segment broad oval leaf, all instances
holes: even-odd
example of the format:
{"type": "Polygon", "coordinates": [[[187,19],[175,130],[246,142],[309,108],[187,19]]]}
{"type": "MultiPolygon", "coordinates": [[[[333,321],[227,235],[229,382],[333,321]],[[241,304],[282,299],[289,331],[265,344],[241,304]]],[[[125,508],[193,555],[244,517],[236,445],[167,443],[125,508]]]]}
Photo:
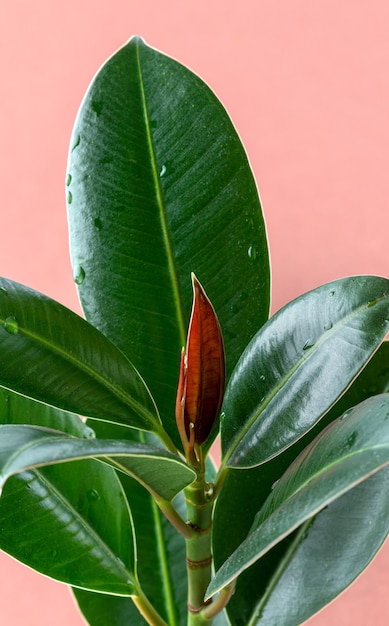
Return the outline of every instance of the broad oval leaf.
{"type": "Polygon", "coordinates": [[[202,283],[217,312],[224,336],[227,359],[227,372],[231,371],[247,343],[269,315],[269,264],[265,228],[256,186],[241,142],[225,110],[213,93],[197,76],[174,60],[147,46],[135,37],[102,67],[89,88],[77,118],[70,147],[68,171],[68,210],[72,263],[81,301],[87,319],[124,351],[144,377],[156,401],[165,427],[176,444],[180,445],[174,418],[174,411],[181,348],[184,344],[191,305],[190,273],[194,272],[202,283]]]}
{"type": "Polygon", "coordinates": [[[170,500],[195,479],[197,475],[179,457],[156,447],[122,440],[88,439],[69,438],[62,433],[49,429],[36,426],[20,425],[1,425],[0,430],[0,489],[10,476],[29,469],[69,461],[91,458],[99,458],[111,464],[117,469],[134,477],[154,495],[166,500],[170,500]]]}
{"type": "Polygon", "coordinates": [[[120,350],[100,332],[80,317],[65,307],[45,296],[27,287],[6,279],[0,279],[0,385],[24,395],[65,410],[98,419],[109,420],[137,428],[161,432],[162,430],[157,410],[148,389],[137,371],[120,350]]]}
{"type": "Polygon", "coordinates": [[[222,422],[221,426],[223,457],[223,464],[229,467],[252,467],[264,462],[279,453],[305,434],[331,407],[349,386],[381,343],[389,329],[389,279],[372,276],[362,276],[343,279],[327,284],[305,294],[284,307],[255,336],[243,354],[228,384],[222,409],[222,422]]]}
{"type": "Polygon", "coordinates": [[[369,399],[344,414],[315,439],[297,458],[276,485],[256,517],[248,536],[219,569],[209,587],[208,594],[212,595],[234,579],[290,533],[329,504],[368,477],[389,464],[389,394],[382,394],[369,399]]]}

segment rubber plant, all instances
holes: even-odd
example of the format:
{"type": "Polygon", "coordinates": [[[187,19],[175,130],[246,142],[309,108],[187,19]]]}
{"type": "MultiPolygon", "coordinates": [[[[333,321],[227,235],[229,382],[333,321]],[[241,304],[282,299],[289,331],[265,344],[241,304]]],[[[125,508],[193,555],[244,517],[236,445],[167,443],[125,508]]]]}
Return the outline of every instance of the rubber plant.
{"type": "Polygon", "coordinates": [[[242,145],[224,108],[201,79],[177,62],[134,37],[99,70],[82,103],[72,135],[66,185],[73,272],[86,320],[41,294],[5,278],[0,281],[0,403],[1,407],[0,456],[2,495],[0,502],[0,548],[35,570],[71,586],[82,614],[91,626],[189,625],[290,626],[302,623],[338,595],[364,570],[387,537],[389,514],[389,351],[385,336],[389,329],[389,279],[375,276],[356,276],[332,281],[301,296],[269,318],[270,277],[267,238],[257,189],[242,145]],[[220,431],[221,457],[215,466],[208,451],[220,431]]]}

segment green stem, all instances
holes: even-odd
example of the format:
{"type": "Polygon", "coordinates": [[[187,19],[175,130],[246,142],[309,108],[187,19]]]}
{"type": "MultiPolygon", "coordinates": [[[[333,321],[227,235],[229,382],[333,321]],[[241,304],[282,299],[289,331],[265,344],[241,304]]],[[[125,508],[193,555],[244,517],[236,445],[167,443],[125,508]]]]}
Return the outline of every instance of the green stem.
{"type": "Polygon", "coordinates": [[[187,507],[187,515],[191,528],[195,531],[193,537],[186,539],[186,555],[188,579],[188,626],[203,626],[212,624],[212,620],[201,614],[202,609],[207,605],[204,601],[205,592],[210,582],[212,573],[212,563],[211,540],[213,501],[209,494],[209,485],[205,482],[204,472],[201,472],[195,482],[185,489],[185,496],[187,507]]]}
{"type": "Polygon", "coordinates": [[[160,498],[153,494],[154,499],[158,507],[173,526],[185,539],[190,539],[196,537],[196,532],[193,527],[185,522],[177,512],[171,502],[160,498]]]}
{"type": "Polygon", "coordinates": [[[133,596],[132,599],[138,610],[145,620],[150,626],[169,626],[162,618],[150,602],[141,589],[138,589],[138,596],[133,596]]]}

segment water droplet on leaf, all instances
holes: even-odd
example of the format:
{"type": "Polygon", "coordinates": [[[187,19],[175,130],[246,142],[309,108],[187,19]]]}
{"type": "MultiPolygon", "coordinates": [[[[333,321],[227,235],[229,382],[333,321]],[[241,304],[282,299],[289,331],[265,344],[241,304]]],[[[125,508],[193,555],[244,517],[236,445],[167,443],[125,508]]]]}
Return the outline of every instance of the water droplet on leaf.
{"type": "Polygon", "coordinates": [[[314,345],[315,344],[310,341],[312,340],[307,340],[304,345],[303,347],[303,351],[305,351],[313,347],[314,345]]]}
{"type": "Polygon", "coordinates": [[[368,307],[369,308],[373,306],[377,303],[377,299],[371,299],[373,300],[369,301],[367,305],[368,307]]]}
{"type": "Polygon", "coordinates": [[[67,175],[66,182],[66,186],[69,186],[71,184],[72,178],[71,174],[70,173],[67,175]]]}
{"type": "Polygon", "coordinates": [[[256,249],[255,246],[251,245],[250,245],[248,249],[248,255],[250,259],[255,260],[257,255],[256,249]]]}
{"type": "Polygon", "coordinates": [[[162,178],[166,173],[167,169],[165,164],[163,165],[162,165],[159,176],[162,178]]]}
{"type": "Polygon", "coordinates": [[[71,150],[73,151],[74,150],[79,146],[81,138],[80,135],[77,135],[77,136],[71,150]]]}
{"type": "Polygon", "coordinates": [[[97,230],[101,230],[102,228],[102,223],[100,218],[98,217],[97,216],[94,220],[94,224],[97,230]]]}
{"type": "Polygon", "coordinates": [[[10,316],[5,319],[4,324],[4,329],[10,334],[14,335],[18,333],[19,331],[19,325],[15,317],[14,316],[10,316]]]}
{"type": "Polygon", "coordinates": [[[332,297],[335,295],[335,291],[333,290],[329,292],[329,296],[332,297]]]}
{"type": "Polygon", "coordinates": [[[90,489],[92,490],[88,490],[86,495],[88,500],[94,502],[98,501],[100,499],[100,495],[98,491],[95,489],[90,489]]]}
{"type": "Polygon", "coordinates": [[[72,203],[72,193],[69,189],[67,196],[67,201],[69,205],[72,203]]]}
{"type": "Polygon", "coordinates": [[[83,282],[85,278],[85,272],[82,266],[77,266],[77,267],[74,272],[73,277],[74,280],[76,284],[81,285],[83,282]]]}
{"type": "Polygon", "coordinates": [[[97,116],[100,116],[102,112],[103,108],[103,103],[98,101],[92,101],[91,106],[92,109],[97,116]]]}

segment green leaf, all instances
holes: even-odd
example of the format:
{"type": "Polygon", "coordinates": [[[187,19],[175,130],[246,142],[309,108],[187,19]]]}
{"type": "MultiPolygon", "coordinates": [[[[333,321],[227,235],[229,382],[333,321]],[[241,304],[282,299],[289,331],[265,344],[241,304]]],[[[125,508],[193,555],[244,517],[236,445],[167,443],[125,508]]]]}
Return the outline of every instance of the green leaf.
{"type": "Polygon", "coordinates": [[[73,312],[47,297],[26,287],[6,279],[0,279],[0,385],[29,397],[68,411],[103,420],[109,420],[137,428],[161,432],[159,417],[154,403],[144,382],[138,373],[122,352],[97,330],[73,312]]]}
{"type": "Polygon", "coordinates": [[[44,469],[25,472],[11,478],[5,485],[0,502],[0,548],[30,567],[54,579],[85,589],[119,595],[131,595],[136,593],[135,560],[133,545],[131,518],[122,489],[114,470],[96,461],[82,461],[49,467],[44,469]]]}
{"type": "Polygon", "coordinates": [[[293,301],[276,314],[255,336],[244,352],[227,386],[222,412],[221,432],[222,436],[223,464],[230,467],[253,467],[278,454],[307,432],[333,405],[352,382],[381,343],[389,329],[389,279],[371,276],[345,278],[320,287],[293,301]]]}
{"type": "Polygon", "coordinates": [[[219,569],[209,588],[209,596],[214,593],[234,579],[286,536],[335,500],[389,463],[389,394],[382,394],[369,399],[347,412],[330,426],[311,444],[304,450],[278,482],[255,518],[254,523],[247,537],[243,542],[219,569]]]}
{"type": "Polygon", "coordinates": [[[156,401],[165,427],[176,444],[180,445],[174,418],[174,412],[181,348],[185,343],[192,298],[190,276],[193,270],[204,287],[218,315],[224,336],[227,358],[227,369],[230,373],[247,343],[269,315],[269,264],[265,229],[257,190],[243,147],[223,107],[209,88],[189,70],[135,38],[113,56],[97,74],[83,102],[74,129],[69,158],[68,211],[72,261],[82,304],[87,319],[124,351],[144,377],[156,401]]]}
{"type": "Polygon", "coordinates": [[[36,426],[20,425],[1,425],[0,430],[0,490],[9,477],[20,472],[46,465],[87,458],[100,457],[117,469],[134,477],[155,495],[166,500],[170,500],[195,479],[197,475],[177,456],[155,447],[119,440],[80,439],[67,437],[62,433],[36,426]]]}
{"type": "MultiPolygon", "coordinates": [[[[135,559],[132,520],[126,499],[115,471],[110,467],[94,460],[73,462],[21,473],[7,481],[0,499],[0,548],[27,565],[48,576],[64,582],[100,592],[126,594],[135,593],[135,559]]],[[[90,437],[93,432],[79,418],[0,388],[0,421],[17,424],[31,419],[51,428],[61,428],[65,425],[70,435],[90,437]]]]}
{"type": "MultiPolygon", "coordinates": [[[[266,463],[248,470],[230,470],[223,484],[223,488],[217,500],[214,515],[213,550],[216,570],[225,561],[247,536],[256,513],[261,507],[271,491],[272,487],[302,450],[330,423],[348,409],[375,394],[389,392],[389,342],[384,342],[348,390],[316,426],[289,448],[266,463]],[[232,532],[227,531],[225,523],[227,518],[232,532]]],[[[239,576],[235,592],[228,605],[229,618],[233,626],[240,626],[247,623],[262,600],[267,589],[272,589],[272,594],[278,594],[278,582],[277,573],[285,560],[293,534],[273,548],[252,566],[239,576]]],[[[338,502],[346,502],[345,510],[355,502],[355,506],[365,506],[366,516],[370,521],[369,509],[370,499],[352,495],[359,489],[358,493],[365,494],[365,486],[384,479],[386,469],[367,481],[330,505],[327,510],[333,511],[335,516],[338,509],[338,502]]],[[[372,533],[371,539],[366,538],[360,541],[360,545],[370,546],[370,560],[375,553],[376,544],[380,541],[374,522],[369,527],[372,533]]],[[[359,574],[365,565],[355,562],[354,575],[345,582],[344,578],[339,578],[339,583],[347,586],[355,576],[359,574]]],[[[337,573],[327,566],[325,575],[335,580],[337,573]]],[[[295,610],[296,598],[287,603],[288,610],[295,610]]],[[[328,552],[335,543],[333,539],[324,549],[328,552]]],[[[333,583],[331,587],[336,596],[343,588],[337,590],[333,583]]],[[[288,563],[288,569],[294,566],[294,557],[288,563]]],[[[339,558],[334,556],[333,563],[339,558]]],[[[323,605],[328,601],[323,598],[323,605]]],[[[373,519],[379,521],[378,515],[373,519]]],[[[315,566],[311,563],[310,570],[315,566]]],[[[318,516],[324,516],[324,511],[318,516]]],[[[328,524],[331,518],[326,518],[328,524]]],[[[361,524],[362,529],[367,527],[361,524]]]]}
{"type": "MultiPolygon", "coordinates": [[[[332,503],[315,517],[309,520],[291,538],[284,562],[273,574],[274,587],[267,590],[246,622],[260,626],[298,626],[317,612],[330,602],[355,580],[358,575],[367,567],[387,537],[389,513],[389,495],[388,490],[389,468],[384,468],[332,503]]],[[[242,614],[236,619],[232,619],[231,624],[238,624],[242,614]]]]}

